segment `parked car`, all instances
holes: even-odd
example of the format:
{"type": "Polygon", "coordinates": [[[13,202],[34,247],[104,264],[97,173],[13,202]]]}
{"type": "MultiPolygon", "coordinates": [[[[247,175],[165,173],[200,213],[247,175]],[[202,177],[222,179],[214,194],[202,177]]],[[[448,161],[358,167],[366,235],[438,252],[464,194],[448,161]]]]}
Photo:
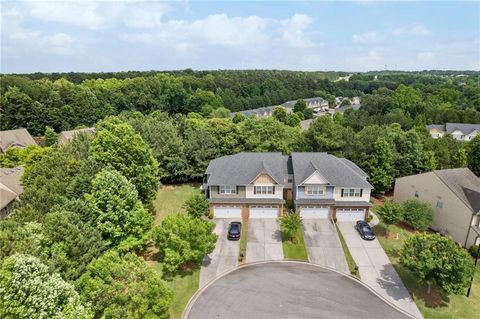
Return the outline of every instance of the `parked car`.
{"type": "Polygon", "coordinates": [[[241,222],[232,222],[229,224],[228,233],[228,240],[239,240],[241,235],[241,226],[242,228],[241,222]]]}
{"type": "Polygon", "coordinates": [[[360,221],[362,220],[356,222],[355,228],[359,233],[362,239],[367,240],[374,240],[375,238],[375,234],[369,224],[364,221],[360,221]]]}

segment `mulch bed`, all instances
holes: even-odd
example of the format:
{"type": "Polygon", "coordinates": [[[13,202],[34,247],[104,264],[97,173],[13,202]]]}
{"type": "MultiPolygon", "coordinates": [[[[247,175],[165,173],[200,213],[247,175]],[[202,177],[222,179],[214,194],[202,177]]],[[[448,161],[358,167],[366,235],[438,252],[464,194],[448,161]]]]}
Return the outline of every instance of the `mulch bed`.
{"type": "Polygon", "coordinates": [[[439,290],[432,287],[429,295],[428,292],[428,287],[429,286],[425,285],[421,287],[420,292],[420,297],[424,300],[426,305],[430,307],[438,307],[445,303],[444,302],[443,297],[439,290]]]}

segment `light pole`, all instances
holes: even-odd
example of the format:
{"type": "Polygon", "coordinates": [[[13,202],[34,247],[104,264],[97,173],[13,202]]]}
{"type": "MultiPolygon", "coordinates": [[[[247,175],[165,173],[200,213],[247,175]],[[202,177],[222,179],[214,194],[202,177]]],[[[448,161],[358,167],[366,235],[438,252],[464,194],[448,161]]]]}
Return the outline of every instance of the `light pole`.
{"type": "MultiPolygon", "coordinates": [[[[471,290],[475,273],[480,253],[480,249],[478,249],[476,253],[474,266],[474,270],[471,277],[470,284],[470,285],[467,292],[467,298],[469,297],[471,290]]],[[[480,236],[480,235],[477,235],[475,240],[474,242],[475,244],[480,236]]]]}

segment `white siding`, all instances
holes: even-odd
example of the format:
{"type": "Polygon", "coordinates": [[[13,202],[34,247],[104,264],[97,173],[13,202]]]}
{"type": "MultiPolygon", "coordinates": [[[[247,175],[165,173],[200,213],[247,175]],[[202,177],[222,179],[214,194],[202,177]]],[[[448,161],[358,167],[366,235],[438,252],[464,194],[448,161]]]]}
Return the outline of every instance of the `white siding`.
{"type": "MultiPolygon", "coordinates": [[[[283,186],[281,186],[275,185],[275,193],[276,194],[254,194],[254,187],[253,185],[249,185],[247,186],[246,187],[246,198],[274,198],[283,199],[283,186]]],[[[261,185],[270,186],[274,186],[274,185],[270,184],[271,185],[263,184],[261,185]]]]}
{"type": "Polygon", "coordinates": [[[371,190],[369,189],[363,189],[361,197],[342,197],[341,194],[342,187],[335,187],[334,192],[334,199],[337,201],[350,201],[369,202],[370,200],[370,196],[371,190]]]}
{"type": "Polygon", "coordinates": [[[302,183],[304,184],[328,184],[328,181],[322,176],[317,172],[316,172],[313,174],[302,183]]]}

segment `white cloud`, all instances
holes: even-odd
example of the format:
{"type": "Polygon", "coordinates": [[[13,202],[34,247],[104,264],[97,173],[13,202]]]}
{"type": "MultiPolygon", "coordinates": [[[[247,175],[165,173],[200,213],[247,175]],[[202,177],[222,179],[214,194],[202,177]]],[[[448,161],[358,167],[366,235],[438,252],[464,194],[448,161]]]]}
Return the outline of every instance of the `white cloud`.
{"type": "Polygon", "coordinates": [[[393,29],[392,32],[393,35],[407,35],[424,36],[429,35],[432,33],[428,28],[421,24],[419,24],[409,27],[401,27],[393,29]]]}
{"type": "Polygon", "coordinates": [[[61,1],[25,1],[24,9],[28,14],[34,18],[42,21],[53,22],[74,26],[87,29],[97,30],[116,26],[121,24],[133,28],[153,28],[159,26],[163,15],[171,9],[170,5],[164,2],[148,1],[110,1],[106,0],[102,1],[96,0],[65,0],[61,1]]]}
{"type": "Polygon", "coordinates": [[[378,32],[374,31],[370,31],[360,34],[356,34],[352,35],[352,43],[357,44],[363,44],[379,42],[380,40],[380,35],[378,32]]]}
{"type": "Polygon", "coordinates": [[[307,28],[311,25],[313,19],[308,16],[304,14],[294,14],[291,18],[281,21],[282,29],[282,39],[289,44],[294,47],[304,48],[305,47],[309,47],[313,45],[313,42],[306,37],[304,33],[307,28]]]}

